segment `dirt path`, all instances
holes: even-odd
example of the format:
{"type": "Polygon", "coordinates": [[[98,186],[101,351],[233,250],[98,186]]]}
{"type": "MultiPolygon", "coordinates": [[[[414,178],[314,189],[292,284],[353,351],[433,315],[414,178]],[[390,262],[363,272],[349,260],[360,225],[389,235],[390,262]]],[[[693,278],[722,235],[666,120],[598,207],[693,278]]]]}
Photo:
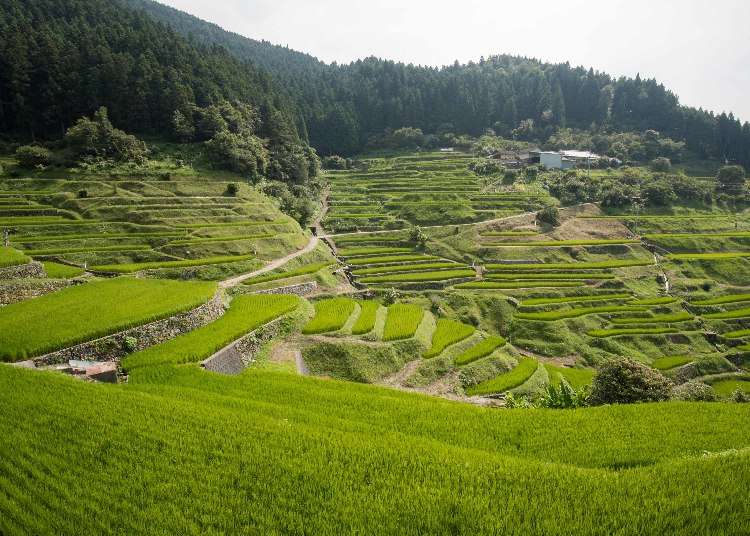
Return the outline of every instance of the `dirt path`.
{"type": "Polygon", "coordinates": [[[295,352],[295,360],[298,374],[305,376],[309,376],[310,372],[308,368],[303,359],[301,351],[297,349],[293,352],[295,352]]]}

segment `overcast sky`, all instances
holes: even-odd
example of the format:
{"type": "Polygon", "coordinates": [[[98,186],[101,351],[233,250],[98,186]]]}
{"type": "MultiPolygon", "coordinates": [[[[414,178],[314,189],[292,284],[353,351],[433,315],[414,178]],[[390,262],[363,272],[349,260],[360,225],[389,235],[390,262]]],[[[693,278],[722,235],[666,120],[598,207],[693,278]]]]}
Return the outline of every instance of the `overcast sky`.
{"type": "Polygon", "coordinates": [[[424,65],[445,65],[457,59],[462,62],[494,54],[506,53],[590,67],[616,75],[654,77],[678,94],[682,103],[715,111],[733,112],[744,120],[750,120],[750,0],[539,0],[532,2],[493,0],[198,0],[159,0],[165,3],[248,37],[263,39],[309,53],[325,61],[348,62],[362,57],[373,56],[424,65]]]}

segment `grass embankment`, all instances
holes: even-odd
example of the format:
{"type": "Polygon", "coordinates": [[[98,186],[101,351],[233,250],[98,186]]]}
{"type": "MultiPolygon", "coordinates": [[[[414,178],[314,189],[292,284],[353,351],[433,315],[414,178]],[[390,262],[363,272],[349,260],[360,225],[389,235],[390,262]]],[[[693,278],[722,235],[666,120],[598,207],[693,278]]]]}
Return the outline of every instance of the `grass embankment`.
{"type": "Polygon", "coordinates": [[[348,320],[355,308],[355,301],[349,298],[334,298],[332,299],[322,300],[315,303],[315,317],[305,325],[302,331],[303,334],[314,334],[325,333],[340,330],[348,320]]]}
{"type": "Polygon", "coordinates": [[[492,379],[467,389],[467,394],[472,395],[480,395],[502,393],[520,386],[528,380],[536,371],[539,365],[535,359],[529,358],[524,358],[519,361],[518,365],[508,372],[500,375],[492,379]]]}
{"type": "Polygon", "coordinates": [[[693,357],[687,356],[668,356],[653,360],[652,366],[657,369],[663,371],[672,369],[689,363],[695,360],[693,357]]]}
{"type": "Polygon", "coordinates": [[[402,255],[388,255],[378,256],[356,257],[347,259],[347,263],[353,266],[361,266],[373,264],[406,263],[405,262],[425,261],[434,260],[438,257],[428,255],[416,254],[406,254],[402,255]]]}
{"type": "Polygon", "coordinates": [[[681,261],[694,261],[705,260],[709,261],[716,260],[724,260],[750,257],[750,252],[723,252],[719,253],[697,253],[669,254],[665,257],[670,260],[681,261]]]}
{"type": "Polygon", "coordinates": [[[527,248],[538,247],[563,247],[586,246],[626,245],[640,243],[640,240],[628,239],[607,239],[579,240],[573,239],[571,240],[551,240],[529,241],[507,242],[492,242],[484,244],[483,247],[495,247],[499,248],[508,247],[523,247],[527,248]]]}
{"type": "Polygon", "coordinates": [[[750,476],[750,429],[737,424],[750,421],[750,405],[674,403],[601,407],[576,410],[490,410],[369,386],[259,371],[228,378],[203,373],[192,367],[148,367],[131,375],[131,384],[117,388],[83,383],[62,376],[0,367],[0,474],[4,500],[0,502],[0,533],[65,534],[113,533],[132,534],[278,533],[304,530],[312,534],[443,534],[451,531],[469,534],[741,534],[746,532],[747,508],[745,493],[750,476]],[[104,496],[113,507],[101,507],[104,496]]]}
{"type": "Polygon", "coordinates": [[[437,263],[405,264],[379,266],[368,268],[353,269],[354,275],[359,276],[378,274],[406,272],[432,271],[442,269],[451,269],[462,268],[463,265],[453,262],[441,262],[437,263]]]}
{"type": "Polygon", "coordinates": [[[534,273],[522,272],[517,274],[511,273],[488,273],[484,276],[489,280],[610,280],[615,278],[615,275],[610,273],[584,273],[576,272],[572,273],[558,272],[534,273]]]}
{"type": "Polygon", "coordinates": [[[464,352],[455,358],[455,364],[459,366],[466,365],[489,355],[493,353],[498,348],[503,347],[506,343],[504,338],[497,336],[490,336],[473,346],[464,351],[464,352]]]}
{"type": "Polygon", "coordinates": [[[31,259],[26,255],[20,251],[9,247],[0,246],[0,268],[2,268],[30,263],[31,259]]]}
{"type": "Polygon", "coordinates": [[[67,347],[189,310],[209,300],[216,291],[216,283],[119,278],[76,286],[30,300],[9,305],[0,309],[0,361],[17,361],[67,347]]]}
{"type": "Polygon", "coordinates": [[[630,312],[644,312],[648,310],[644,307],[625,305],[614,305],[610,306],[587,307],[562,310],[525,313],[516,313],[515,319],[525,320],[548,321],[554,321],[595,314],[600,314],[630,312]]]}
{"type": "Polygon", "coordinates": [[[364,284],[375,283],[383,283],[416,282],[445,281],[453,279],[463,279],[476,276],[475,270],[442,270],[440,271],[413,272],[394,274],[379,276],[372,276],[360,278],[360,282],[364,284]]]}
{"type": "Polygon", "coordinates": [[[585,282],[575,281],[568,281],[548,280],[546,281],[510,281],[506,282],[498,281],[479,281],[457,284],[454,288],[461,289],[474,289],[478,290],[485,289],[491,290],[537,288],[561,288],[580,287],[585,286],[585,282]]]}
{"type": "Polygon", "coordinates": [[[633,295],[621,293],[614,294],[602,294],[592,295],[570,296],[561,297],[535,298],[523,300],[520,304],[522,307],[560,304],[581,303],[603,301],[617,301],[631,299],[633,295]]]}
{"type": "Polygon", "coordinates": [[[604,338],[617,336],[660,335],[678,333],[678,329],[665,327],[663,328],[622,328],[604,329],[592,330],[586,333],[590,336],[598,338],[604,338]]]}
{"type": "Polygon", "coordinates": [[[698,306],[707,306],[729,304],[750,301],[750,294],[735,294],[733,295],[729,295],[712,298],[701,300],[691,302],[691,305],[698,306]]]}
{"type": "Polygon", "coordinates": [[[637,259],[633,260],[616,260],[585,262],[561,263],[540,263],[518,264],[496,264],[490,263],[485,266],[489,271],[506,270],[529,270],[533,271],[544,270],[580,270],[603,269],[622,268],[640,266],[649,266],[654,264],[652,260],[644,260],[637,259]]]}
{"type": "Polygon", "coordinates": [[[236,297],[231,303],[229,309],[222,317],[211,323],[175,338],[130,355],[123,360],[123,368],[129,371],[140,367],[170,364],[179,364],[199,362],[209,357],[222,348],[261,326],[295,309],[300,304],[300,298],[292,295],[245,295],[236,297]]]}
{"type": "Polygon", "coordinates": [[[467,338],[473,334],[476,330],[474,327],[460,322],[444,318],[439,318],[436,323],[436,329],[432,337],[431,348],[424,353],[423,357],[430,358],[440,355],[446,348],[467,338]]]}
{"type": "Polygon", "coordinates": [[[127,264],[105,265],[93,266],[90,268],[92,271],[108,273],[132,273],[144,270],[174,268],[190,267],[230,263],[250,260],[254,258],[254,255],[238,255],[236,256],[223,256],[181,260],[173,261],[159,261],[127,264]]]}
{"type": "Polygon", "coordinates": [[[404,339],[412,337],[415,333],[424,316],[424,312],[420,307],[410,304],[395,304],[387,308],[388,309],[383,336],[383,341],[391,341],[404,339]]]}
{"type": "Polygon", "coordinates": [[[591,384],[595,371],[591,369],[561,367],[548,363],[543,364],[548,373],[550,382],[553,386],[558,387],[561,383],[561,378],[565,379],[569,385],[575,389],[580,389],[591,384]]]}
{"type": "Polygon", "coordinates": [[[57,279],[69,279],[85,274],[84,269],[76,267],[53,262],[43,262],[43,265],[48,278],[57,279]]]}
{"type": "Polygon", "coordinates": [[[414,251],[410,248],[400,247],[350,247],[338,249],[338,254],[343,257],[366,256],[402,253],[408,253],[414,251]]]}
{"type": "Polygon", "coordinates": [[[659,324],[680,323],[694,320],[694,316],[686,312],[677,312],[677,313],[658,315],[639,317],[631,317],[615,318],[610,321],[614,324],[622,325],[645,324],[659,324]]]}

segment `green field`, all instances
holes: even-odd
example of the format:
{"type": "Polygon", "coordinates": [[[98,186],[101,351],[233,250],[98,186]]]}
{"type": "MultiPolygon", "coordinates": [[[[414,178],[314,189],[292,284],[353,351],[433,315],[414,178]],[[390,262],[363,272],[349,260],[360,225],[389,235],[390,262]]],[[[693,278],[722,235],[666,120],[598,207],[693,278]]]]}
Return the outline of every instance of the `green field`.
{"type": "Polygon", "coordinates": [[[540,364],[534,359],[528,358],[524,358],[519,361],[518,365],[508,372],[500,375],[493,379],[479,384],[468,389],[467,393],[471,395],[479,395],[501,393],[505,392],[520,386],[528,380],[536,371],[540,364]]]}
{"type": "Polygon", "coordinates": [[[360,335],[368,333],[372,331],[375,325],[377,312],[380,307],[380,303],[373,301],[366,300],[357,302],[360,306],[360,313],[355,323],[352,328],[352,335],[360,335]]]}
{"type": "Polygon", "coordinates": [[[12,248],[0,246],[0,268],[14,266],[27,263],[32,260],[22,252],[12,248]]]}
{"type": "Polygon", "coordinates": [[[315,316],[304,327],[302,331],[305,334],[316,334],[336,331],[342,328],[355,309],[355,302],[349,298],[334,298],[332,299],[322,300],[315,303],[315,316]]]}
{"type": "Polygon", "coordinates": [[[484,339],[476,345],[472,346],[455,358],[455,362],[457,366],[466,365],[489,355],[497,349],[507,344],[504,338],[496,336],[492,336],[484,339]]]}
{"type": "Polygon", "coordinates": [[[420,307],[409,304],[394,304],[388,308],[387,316],[384,329],[383,338],[384,341],[394,341],[409,338],[413,336],[422,320],[424,312],[420,307]]]}
{"type": "Polygon", "coordinates": [[[283,295],[240,295],[232,301],[229,310],[218,320],[180,336],[128,356],[123,361],[123,368],[129,371],[142,367],[158,366],[168,364],[194,363],[207,358],[222,348],[257,328],[295,309],[300,304],[299,297],[283,295]]]}
{"type": "Polygon", "coordinates": [[[207,301],[214,295],[217,287],[214,283],[119,278],[71,287],[33,300],[16,303],[0,308],[0,361],[18,361],[77,344],[189,310],[207,301]]]}
{"type": "Polygon", "coordinates": [[[475,331],[474,327],[449,319],[442,318],[437,320],[437,325],[432,337],[432,344],[422,357],[431,358],[440,355],[447,347],[457,343],[471,336],[475,331]]]}

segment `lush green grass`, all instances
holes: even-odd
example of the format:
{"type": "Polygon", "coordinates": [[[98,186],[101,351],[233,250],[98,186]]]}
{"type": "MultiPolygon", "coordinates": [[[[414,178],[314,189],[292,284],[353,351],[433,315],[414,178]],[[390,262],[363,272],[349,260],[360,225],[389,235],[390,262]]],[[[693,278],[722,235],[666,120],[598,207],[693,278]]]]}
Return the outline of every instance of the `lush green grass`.
{"type": "Polygon", "coordinates": [[[526,236],[535,236],[540,233],[533,231],[489,231],[480,233],[481,236],[490,237],[498,236],[499,237],[526,236]]]}
{"type": "Polygon", "coordinates": [[[24,264],[31,262],[30,258],[20,251],[9,247],[0,246],[0,268],[14,266],[24,264]]]}
{"type": "Polygon", "coordinates": [[[131,273],[144,270],[174,268],[190,267],[228,263],[244,261],[253,259],[254,255],[238,255],[234,256],[223,256],[173,261],[161,261],[137,263],[105,265],[93,266],[89,268],[93,271],[108,273],[131,273]]]}
{"type": "Polygon", "coordinates": [[[504,338],[499,336],[491,336],[484,339],[480,342],[464,351],[464,352],[455,358],[455,364],[459,366],[466,365],[489,355],[497,349],[507,344],[504,338]]]}
{"type": "Polygon", "coordinates": [[[437,257],[428,255],[416,254],[405,254],[401,255],[390,255],[366,257],[358,257],[347,259],[347,263],[353,266],[359,266],[373,264],[402,263],[418,261],[425,261],[437,259],[437,257]]]}
{"type": "Polygon", "coordinates": [[[440,269],[463,268],[463,265],[453,262],[440,262],[438,263],[430,263],[408,264],[390,265],[368,268],[354,269],[353,273],[358,276],[403,272],[408,272],[431,271],[440,269]]]}
{"type": "Polygon", "coordinates": [[[547,362],[543,364],[548,373],[550,383],[556,387],[560,385],[561,381],[561,377],[565,379],[572,388],[579,389],[590,385],[596,372],[591,369],[578,368],[560,367],[547,362]]]}
{"type": "Polygon", "coordinates": [[[360,278],[360,282],[365,284],[372,283],[409,282],[444,281],[452,279],[467,278],[477,276],[474,270],[461,269],[463,270],[447,270],[420,272],[410,272],[360,278]]]}
{"type": "Polygon", "coordinates": [[[522,272],[517,274],[509,273],[489,273],[485,274],[486,278],[492,280],[514,280],[518,279],[527,280],[610,280],[615,278],[615,274],[605,273],[568,273],[560,272],[534,273],[522,272]]]}
{"type": "Polygon", "coordinates": [[[659,370],[669,370],[686,364],[691,362],[695,360],[695,357],[685,356],[668,356],[666,357],[658,358],[653,361],[652,366],[659,370]]]}
{"type": "Polygon", "coordinates": [[[750,474],[748,427],[737,425],[750,419],[749,405],[669,403],[562,410],[491,410],[363,385],[259,371],[228,378],[200,372],[193,367],[149,367],[133,372],[130,385],[117,387],[86,384],[62,376],[0,367],[0,471],[4,499],[0,505],[0,532],[7,534],[174,534],[240,533],[381,534],[744,534],[747,508],[744,494],[750,474]],[[104,496],[112,507],[101,507],[104,496]]]}
{"type": "Polygon", "coordinates": [[[352,247],[348,248],[344,248],[338,249],[338,254],[344,257],[375,255],[379,255],[399,253],[407,253],[412,251],[412,248],[396,247],[352,247]]]}
{"type": "Polygon", "coordinates": [[[727,338],[732,339],[737,339],[746,337],[750,337],[750,329],[744,329],[723,333],[722,335],[727,338]]]}
{"type": "Polygon", "coordinates": [[[710,313],[702,315],[705,319],[730,319],[743,318],[750,317],[750,308],[743,308],[717,313],[710,313]]]}
{"type": "Polygon", "coordinates": [[[613,305],[609,306],[602,306],[575,308],[563,310],[559,310],[536,312],[527,312],[529,313],[520,312],[515,315],[516,319],[524,320],[547,321],[554,321],[579,317],[587,315],[599,314],[648,311],[645,307],[626,305],[613,305]]]}
{"type": "Polygon", "coordinates": [[[489,394],[502,393],[520,386],[530,378],[538,368],[539,364],[535,359],[528,358],[524,358],[519,361],[518,365],[508,372],[500,375],[492,379],[467,389],[467,394],[472,396],[489,394]]]}
{"type": "Polygon", "coordinates": [[[615,318],[610,321],[614,324],[646,324],[669,323],[677,323],[691,321],[695,318],[689,313],[683,311],[675,313],[640,317],[631,317],[615,318]]]}
{"type": "Polygon", "coordinates": [[[424,312],[420,307],[410,304],[394,304],[389,307],[384,328],[383,341],[391,341],[404,339],[412,337],[415,333],[424,316],[424,312]]]}
{"type": "Polygon", "coordinates": [[[48,278],[59,279],[67,279],[77,277],[85,273],[83,269],[76,267],[53,262],[44,262],[43,265],[48,278]]]}
{"type": "Polygon", "coordinates": [[[179,237],[185,237],[185,232],[134,232],[130,233],[98,233],[78,234],[74,233],[61,235],[43,235],[21,236],[15,237],[14,242],[24,244],[40,242],[73,241],[91,239],[105,239],[109,240],[126,239],[160,238],[179,237]]]}
{"type": "Polygon", "coordinates": [[[50,248],[29,250],[25,250],[25,253],[32,256],[45,256],[60,255],[82,253],[107,252],[125,252],[148,251],[152,249],[149,245],[112,245],[110,246],[91,246],[71,248],[50,248]]]}
{"type": "Polygon", "coordinates": [[[132,370],[140,367],[170,364],[178,364],[199,362],[209,357],[222,348],[261,326],[295,309],[300,304],[300,298],[292,295],[243,295],[237,297],[231,302],[229,310],[216,321],[170,340],[130,355],[123,360],[123,369],[132,370]]]}
{"type": "Polygon", "coordinates": [[[189,310],[207,301],[214,295],[217,287],[214,283],[119,278],[72,287],[28,301],[16,303],[0,308],[0,361],[17,361],[77,344],[189,310]]]}
{"type": "Polygon", "coordinates": [[[699,306],[706,306],[727,304],[743,302],[750,301],[750,294],[735,294],[731,295],[720,296],[715,298],[700,300],[691,302],[692,305],[699,306]]]}
{"type": "Polygon", "coordinates": [[[587,333],[590,337],[603,338],[618,336],[656,335],[661,335],[665,334],[678,333],[678,329],[672,328],[661,327],[659,328],[624,328],[604,329],[592,330],[587,333]]]}
{"type": "Polygon", "coordinates": [[[580,303],[602,301],[609,301],[624,300],[632,298],[631,294],[618,293],[616,294],[609,294],[587,295],[544,298],[536,298],[523,300],[520,305],[523,306],[532,306],[557,304],[572,303],[580,303]]]}
{"type": "Polygon", "coordinates": [[[423,357],[430,358],[440,355],[446,348],[463,340],[471,336],[476,330],[474,327],[457,321],[445,318],[441,318],[437,320],[435,332],[433,334],[431,348],[424,353],[423,357]]]}
{"type": "Polygon", "coordinates": [[[378,302],[370,300],[357,301],[360,306],[360,314],[352,328],[352,335],[361,335],[371,332],[374,328],[376,320],[377,312],[380,306],[378,302]]]}
{"type": "Polygon", "coordinates": [[[665,256],[671,260],[683,261],[702,260],[723,260],[750,257],[750,252],[721,252],[719,253],[697,253],[669,254],[665,256]]]}
{"type": "Polygon", "coordinates": [[[553,280],[549,281],[530,281],[526,282],[512,281],[507,282],[495,281],[481,281],[462,283],[454,286],[458,289],[474,289],[478,290],[485,289],[496,289],[500,290],[505,289],[543,288],[564,288],[585,286],[585,282],[573,281],[560,281],[553,280]]]}
{"type": "Polygon", "coordinates": [[[649,240],[657,241],[660,239],[682,238],[693,239],[708,239],[731,238],[745,238],[750,237],[750,231],[735,231],[733,232],[698,233],[655,233],[642,235],[643,237],[649,240]]]}
{"type": "Polygon", "coordinates": [[[677,298],[669,296],[660,297],[639,299],[637,299],[627,302],[631,305],[661,305],[670,304],[676,302],[677,298]]]}
{"type": "Polygon", "coordinates": [[[313,274],[331,265],[332,263],[322,262],[306,265],[292,270],[281,272],[276,272],[265,275],[258,276],[244,281],[244,285],[252,285],[260,283],[279,280],[304,275],[313,274]]]}
{"type": "Polygon", "coordinates": [[[588,262],[560,263],[541,263],[519,264],[496,264],[490,263],[485,266],[489,271],[500,270],[528,270],[532,271],[547,270],[580,270],[621,268],[639,266],[648,266],[653,265],[653,261],[649,260],[616,260],[588,262]]]}
{"type": "Polygon", "coordinates": [[[712,383],[712,386],[718,395],[722,397],[729,397],[734,391],[739,390],[750,395],[750,377],[746,377],[742,379],[730,379],[722,380],[712,383]]]}
{"type": "Polygon", "coordinates": [[[190,245],[195,245],[216,243],[233,242],[271,238],[275,236],[274,234],[264,233],[262,234],[242,235],[199,238],[173,240],[168,243],[167,246],[190,245]]]}
{"type": "Polygon", "coordinates": [[[570,240],[548,240],[532,241],[502,242],[504,243],[494,242],[484,244],[483,247],[524,247],[528,248],[533,247],[561,247],[584,246],[622,245],[640,243],[640,240],[628,239],[601,239],[585,240],[572,239],[570,240]]]}
{"type": "Polygon", "coordinates": [[[349,298],[341,298],[324,299],[315,303],[315,317],[305,325],[302,331],[305,334],[315,334],[336,331],[342,328],[355,309],[355,301],[349,298]]]}

